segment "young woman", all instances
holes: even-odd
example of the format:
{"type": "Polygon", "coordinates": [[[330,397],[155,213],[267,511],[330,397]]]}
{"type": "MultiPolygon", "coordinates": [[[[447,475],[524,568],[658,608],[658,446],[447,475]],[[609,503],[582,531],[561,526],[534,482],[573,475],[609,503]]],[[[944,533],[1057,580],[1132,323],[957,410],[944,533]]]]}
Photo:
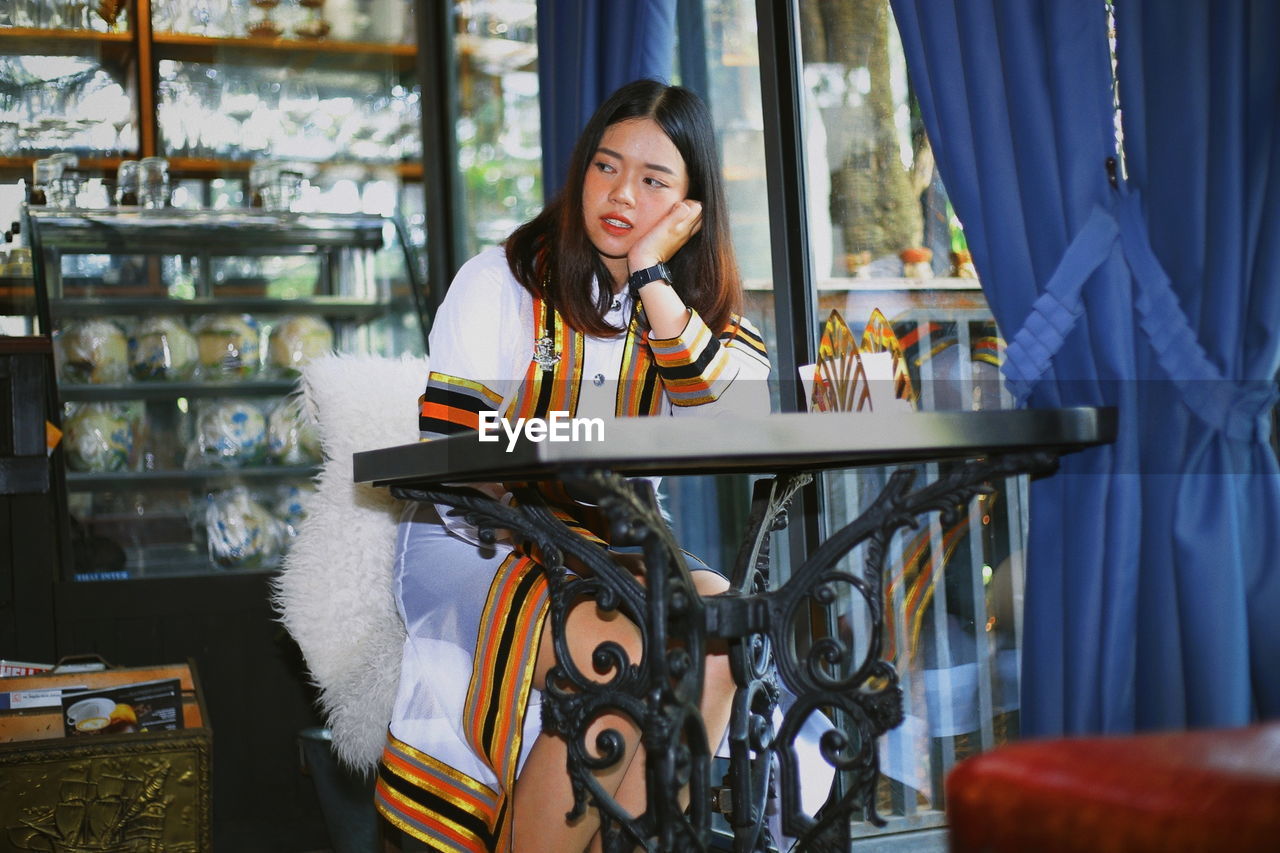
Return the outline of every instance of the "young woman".
{"type": "MultiPolygon", "coordinates": [[[[540,215],[514,232],[503,248],[484,251],[461,268],[436,318],[430,337],[431,372],[420,404],[423,439],[477,429],[481,412],[497,412],[511,420],[560,412],[579,417],[740,415],[768,413],[767,360],[760,334],[740,315],[741,285],[729,238],[725,199],[710,114],[694,93],[649,80],[621,87],[591,118],[575,147],[565,188],[540,215]]],[[[419,504],[407,508],[397,541],[396,590],[407,631],[399,690],[377,787],[377,808],[391,823],[434,849],[453,851],[577,851],[599,844],[595,810],[571,824],[564,817],[573,804],[562,740],[540,731],[540,691],[554,659],[550,630],[543,630],[549,601],[543,568],[516,543],[481,544],[474,528],[442,506],[419,504]]],[[[638,629],[625,618],[584,603],[570,613],[565,632],[575,660],[588,673],[592,651],[606,640],[622,644],[633,663],[642,655],[638,629]]],[[[595,732],[611,727],[627,738],[625,758],[599,775],[601,785],[634,814],[644,811],[644,763],[635,722],[617,715],[595,721],[595,732]]],[[[733,686],[725,658],[714,655],[707,662],[703,707],[709,738],[717,743],[727,724],[733,686]]],[[[547,488],[546,497],[606,547],[608,535],[581,506],[547,488]]],[[[710,571],[694,571],[695,584],[703,595],[725,591],[728,582],[710,571]]],[[[501,484],[489,484],[490,495],[504,497],[501,484]]]]}

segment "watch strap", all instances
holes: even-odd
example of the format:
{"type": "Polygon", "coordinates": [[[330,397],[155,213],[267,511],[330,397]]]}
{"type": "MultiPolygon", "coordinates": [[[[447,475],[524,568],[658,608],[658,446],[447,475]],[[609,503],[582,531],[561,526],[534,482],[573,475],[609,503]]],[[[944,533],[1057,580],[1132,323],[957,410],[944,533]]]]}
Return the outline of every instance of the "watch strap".
{"type": "Polygon", "coordinates": [[[627,279],[627,286],[633,299],[640,299],[639,291],[646,285],[657,280],[664,280],[669,283],[673,280],[669,269],[665,263],[660,262],[654,265],[632,272],[627,279]]]}

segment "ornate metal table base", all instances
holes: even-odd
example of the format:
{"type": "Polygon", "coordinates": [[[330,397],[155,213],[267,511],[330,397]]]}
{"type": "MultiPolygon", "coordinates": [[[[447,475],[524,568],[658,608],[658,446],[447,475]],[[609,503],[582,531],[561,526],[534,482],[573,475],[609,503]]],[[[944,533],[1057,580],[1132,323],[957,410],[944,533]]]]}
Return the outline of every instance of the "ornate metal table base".
{"type": "Polygon", "coordinates": [[[1019,473],[1046,473],[1057,466],[1055,453],[1027,451],[956,463],[942,478],[912,492],[913,470],[898,470],[868,511],[833,534],[774,590],[768,584],[769,534],[785,525],[785,508],[811,475],[791,474],[757,483],[747,535],[735,562],[729,593],[704,599],[698,595],[681,552],[652,497],[618,475],[599,470],[567,469],[561,478],[574,494],[591,495],[610,519],[615,546],[640,545],[646,565],[644,585],[603,550],[573,533],[530,492],[517,495],[517,506],[504,506],[470,489],[443,486],[392,490],[400,498],[439,502],[470,512],[489,535],[503,527],[538,545],[549,573],[552,593],[551,624],[558,663],[549,674],[543,704],[543,728],[566,739],[577,815],[590,806],[600,809],[605,850],[702,851],[709,848],[712,802],[708,795],[682,799],[681,791],[712,791],[712,751],[699,710],[708,642],[717,638],[727,641],[736,690],[729,730],[730,770],[715,802],[733,828],[735,851],[774,850],[765,808],[773,785],[780,801],[782,831],[806,851],[847,850],[853,814],[881,826],[874,799],[879,770],[877,739],[903,721],[903,698],[894,666],[881,659],[882,576],[888,541],[898,529],[917,526],[919,515],[935,510],[951,522],[975,494],[990,492],[988,481],[1019,473]],[[640,661],[631,661],[620,646],[605,643],[594,653],[594,674],[575,667],[565,637],[566,618],[573,605],[590,600],[605,611],[619,611],[639,626],[645,651],[640,661]],[[636,721],[645,751],[648,801],[644,814],[628,815],[598,783],[595,773],[620,761],[625,751],[622,733],[608,730],[587,744],[589,725],[606,712],[636,721]],[[832,605],[846,589],[862,600],[869,616],[869,641],[861,652],[837,636],[818,639],[801,652],[796,641],[811,604],[832,605]],[[822,757],[850,784],[832,788],[824,805],[813,816],[802,810],[796,740],[803,725],[818,713],[827,727],[820,741],[822,757]],[[864,542],[866,558],[859,575],[838,568],[837,563],[864,542]],[[794,697],[775,723],[782,688],[794,697]],[[577,575],[565,568],[569,559],[585,568],[577,575]]]}

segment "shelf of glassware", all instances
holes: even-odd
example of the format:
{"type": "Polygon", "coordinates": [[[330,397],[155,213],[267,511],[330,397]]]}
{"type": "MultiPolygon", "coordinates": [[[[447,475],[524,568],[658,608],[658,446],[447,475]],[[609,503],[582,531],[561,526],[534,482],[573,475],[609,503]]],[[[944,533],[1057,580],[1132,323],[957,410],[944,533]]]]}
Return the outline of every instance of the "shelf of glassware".
{"type": "MultiPolygon", "coordinates": [[[[184,178],[211,178],[246,177],[255,162],[247,160],[237,159],[167,156],[171,175],[184,178]]],[[[423,176],[423,166],[421,162],[391,162],[339,160],[327,160],[312,164],[320,171],[360,169],[367,171],[390,170],[402,181],[421,181],[423,176]]]]}
{"type": "MultiPolygon", "coordinates": [[[[249,65],[257,63],[265,67],[286,65],[295,70],[412,72],[416,61],[416,47],[412,44],[329,40],[269,39],[242,37],[208,37],[181,33],[159,32],[150,34],[151,61],[166,60],[215,63],[229,61],[249,65]]],[[[138,52],[131,32],[107,33],[85,30],[57,30],[22,28],[0,28],[0,54],[29,55],[97,55],[107,62],[125,64],[138,52]]],[[[253,164],[249,159],[169,156],[170,170],[175,177],[204,178],[235,177],[247,174],[253,164]]],[[[391,169],[403,181],[420,182],[424,171],[420,160],[383,161],[330,158],[315,164],[322,169],[348,168],[391,169]]],[[[148,152],[111,155],[104,152],[83,152],[77,167],[86,172],[114,173],[123,159],[134,159],[148,152]]],[[[25,175],[40,154],[12,156],[0,151],[0,175],[25,175]]]]}
{"type": "Polygon", "coordinates": [[[119,60],[125,59],[134,52],[134,35],[130,32],[101,32],[90,30],[56,29],[43,29],[20,27],[0,27],[0,53],[8,55],[35,55],[58,56],[100,55],[104,58],[119,60]]]}
{"type": "MultiPolygon", "coordinates": [[[[83,172],[93,172],[114,173],[118,168],[120,163],[125,157],[118,155],[104,156],[79,156],[77,169],[83,172]]],[[[21,177],[30,177],[33,163],[37,160],[47,156],[47,154],[34,154],[19,156],[0,156],[0,174],[21,173],[21,177]]],[[[130,155],[129,159],[136,159],[136,155],[130,155]]]]}
{"type": "MultiPolygon", "coordinates": [[[[255,162],[247,160],[188,157],[167,157],[170,175],[176,179],[247,178],[255,162]]],[[[401,181],[416,182],[423,180],[423,166],[420,162],[335,161],[315,162],[315,168],[321,171],[361,169],[367,171],[391,170],[401,181]]],[[[113,156],[79,156],[78,167],[81,172],[114,174],[124,159],[136,159],[136,154],[127,157],[113,156]]],[[[46,154],[23,156],[0,156],[0,174],[14,174],[24,177],[29,176],[34,162],[46,154]]]]}
{"type": "MultiPolygon", "coordinates": [[[[71,57],[95,57],[101,60],[103,65],[125,66],[135,54],[134,35],[130,32],[103,32],[81,29],[49,29],[22,27],[0,27],[0,55],[20,57],[60,56],[71,57]]],[[[33,162],[46,154],[40,153],[14,155],[12,150],[0,150],[0,175],[29,176],[33,162]]],[[[79,168],[86,171],[114,172],[125,155],[103,152],[87,153],[80,157],[79,168]]],[[[132,121],[135,104],[128,115],[132,121]]],[[[136,158],[136,152],[128,155],[136,158]]]]}
{"type": "Polygon", "coordinates": [[[334,70],[385,70],[389,68],[399,72],[413,71],[416,58],[416,47],[411,44],[394,44],[329,40],[268,39],[247,37],[213,37],[158,31],[152,35],[152,51],[155,59],[203,62],[222,61],[233,55],[241,60],[256,59],[262,62],[275,64],[286,58],[322,63],[322,68],[334,70]]]}
{"type": "MultiPolygon", "coordinates": [[[[354,72],[389,72],[404,74],[413,71],[417,49],[411,44],[398,44],[328,40],[267,39],[242,37],[209,37],[177,33],[156,33],[152,39],[154,56],[157,60],[251,67],[275,68],[286,67],[292,72],[321,72],[327,74],[354,72]]],[[[316,168],[326,170],[359,168],[366,170],[391,170],[401,181],[416,182],[422,179],[423,167],[416,150],[408,155],[385,157],[315,156],[312,151],[292,158],[282,155],[285,160],[296,159],[300,162],[314,162],[316,168]]],[[[196,156],[162,152],[169,160],[171,173],[185,177],[204,178],[235,176],[248,172],[257,157],[196,156]]]]}

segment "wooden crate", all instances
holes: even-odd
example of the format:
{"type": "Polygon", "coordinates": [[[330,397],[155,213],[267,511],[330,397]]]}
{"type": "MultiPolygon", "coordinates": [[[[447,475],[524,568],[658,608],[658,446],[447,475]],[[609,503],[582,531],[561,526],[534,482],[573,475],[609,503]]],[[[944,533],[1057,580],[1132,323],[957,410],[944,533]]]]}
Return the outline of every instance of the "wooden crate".
{"type": "Polygon", "coordinates": [[[147,667],[113,668],[101,671],[33,675],[0,679],[0,690],[11,691],[77,686],[95,689],[139,682],[179,678],[183,694],[183,730],[65,737],[61,708],[0,711],[0,850],[89,851],[120,853],[194,853],[211,850],[211,733],[202,693],[191,663],[147,667]]]}

